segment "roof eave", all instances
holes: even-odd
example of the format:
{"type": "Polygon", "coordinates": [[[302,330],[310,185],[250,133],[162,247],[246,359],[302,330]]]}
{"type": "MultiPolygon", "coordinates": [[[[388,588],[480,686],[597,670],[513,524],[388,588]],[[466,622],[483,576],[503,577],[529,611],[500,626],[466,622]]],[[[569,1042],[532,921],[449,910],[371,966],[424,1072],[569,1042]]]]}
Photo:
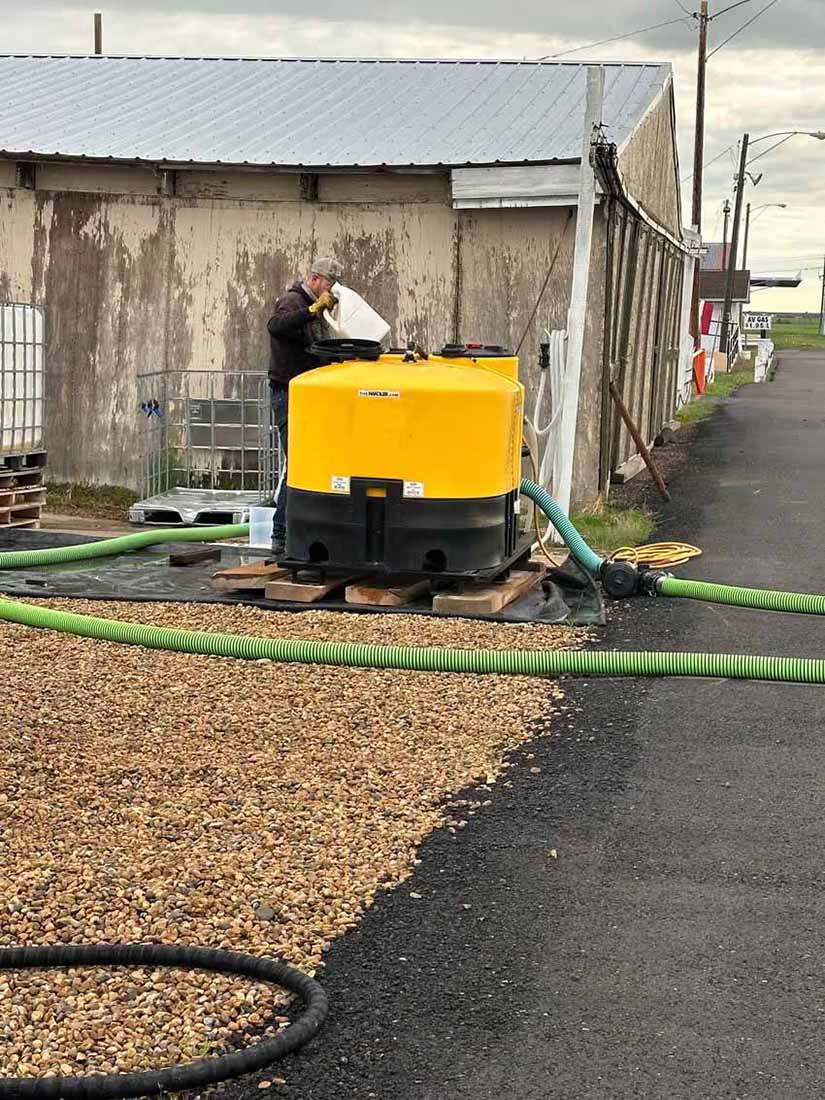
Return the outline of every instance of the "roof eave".
{"type": "Polygon", "coordinates": [[[400,163],[298,164],[273,162],[197,161],[181,161],[162,158],[147,158],[97,157],[84,154],[49,153],[0,149],[0,159],[33,163],[51,163],[128,166],[168,170],[235,170],[316,173],[340,171],[390,171],[401,172],[409,170],[449,171],[460,168],[492,168],[578,164],[581,158],[558,158],[509,161],[505,160],[445,163],[428,163],[418,162],[400,163]]]}

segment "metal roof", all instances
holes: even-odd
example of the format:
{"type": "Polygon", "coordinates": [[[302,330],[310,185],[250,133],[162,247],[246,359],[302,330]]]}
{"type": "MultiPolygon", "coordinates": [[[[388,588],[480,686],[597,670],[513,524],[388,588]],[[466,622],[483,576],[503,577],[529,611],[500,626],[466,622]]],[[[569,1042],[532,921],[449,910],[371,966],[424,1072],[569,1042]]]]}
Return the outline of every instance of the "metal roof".
{"type": "MultiPolygon", "coordinates": [[[[580,154],[587,66],[579,62],[257,59],[68,56],[49,57],[0,55],[0,154],[19,156],[50,156],[159,163],[313,167],[436,166],[506,164],[576,160],[580,154]]],[[[604,120],[608,137],[621,146],[671,79],[670,64],[605,64],[604,120]]]]}

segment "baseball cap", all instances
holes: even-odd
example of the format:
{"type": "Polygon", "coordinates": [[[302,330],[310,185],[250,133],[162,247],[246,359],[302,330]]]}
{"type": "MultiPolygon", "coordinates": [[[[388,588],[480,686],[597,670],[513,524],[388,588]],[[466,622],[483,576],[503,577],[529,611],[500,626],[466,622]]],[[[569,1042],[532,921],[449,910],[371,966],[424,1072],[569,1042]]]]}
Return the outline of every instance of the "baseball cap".
{"type": "Polygon", "coordinates": [[[343,274],[343,267],[335,257],[327,256],[320,256],[315,258],[310,269],[311,273],[320,275],[334,283],[342,278],[343,274]]]}

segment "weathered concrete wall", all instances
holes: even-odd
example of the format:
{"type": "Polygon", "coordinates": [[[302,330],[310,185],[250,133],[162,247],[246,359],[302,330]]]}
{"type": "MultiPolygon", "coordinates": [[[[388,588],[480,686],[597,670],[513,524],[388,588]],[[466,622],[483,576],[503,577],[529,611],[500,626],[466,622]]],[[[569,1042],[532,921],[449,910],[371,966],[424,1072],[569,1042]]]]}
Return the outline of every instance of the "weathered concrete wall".
{"type": "Polygon", "coordinates": [[[257,174],[229,180],[234,189],[268,195],[269,202],[245,198],[161,197],[147,192],[157,182],[140,169],[127,179],[129,169],[103,170],[40,165],[37,192],[8,187],[0,191],[0,294],[45,305],[49,328],[47,402],[47,434],[53,478],[136,485],[141,431],[137,374],[153,370],[205,368],[230,369],[264,367],[269,353],[265,325],[275,298],[316,253],[335,253],[346,266],[349,281],[392,323],[396,340],[413,334],[425,344],[438,344],[451,336],[454,304],[454,214],[440,196],[446,195],[445,179],[412,176],[392,179],[349,177],[322,177],[320,194],[339,192],[337,202],[301,202],[296,197],[297,177],[257,174]],[[60,184],[57,190],[41,190],[44,180],[60,184]],[[109,185],[131,193],[106,193],[109,185]]]}
{"type": "MultiPolygon", "coordinates": [[[[566,207],[460,211],[460,286],[459,325],[461,338],[517,347],[526,330],[520,353],[521,380],[526,386],[526,408],[531,414],[539,379],[538,353],[542,330],[566,329],[575,247],[576,216],[566,207]],[[529,320],[559,244],[558,255],[533,323],[529,320]]],[[[601,206],[596,211],[591,263],[588,316],[584,343],[572,502],[577,505],[591,502],[598,495],[602,373],[602,331],[604,300],[604,219],[601,206]]]]}
{"type": "Polygon", "coordinates": [[[618,164],[620,174],[629,193],[662,225],[677,237],[681,237],[678,170],[673,121],[673,89],[671,85],[632,136],[620,154],[618,164]]]}
{"type": "MultiPolygon", "coordinates": [[[[516,346],[527,329],[520,355],[530,410],[538,383],[537,355],[541,330],[566,327],[575,237],[575,216],[565,208],[452,211],[446,174],[324,174],[319,179],[319,201],[301,201],[296,174],[178,172],[176,197],[158,196],[158,177],[149,170],[40,165],[37,190],[0,188],[0,294],[45,305],[49,326],[47,436],[54,479],[137,485],[144,424],[138,402],[154,394],[139,391],[138,374],[164,370],[264,368],[268,357],[266,323],[275,298],[317,253],[335,253],[345,265],[348,280],[392,323],[395,343],[413,337],[432,349],[456,338],[516,346]],[[534,322],[527,324],[559,242],[560,251],[534,322]]],[[[603,214],[597,209],[574,479],[574,500],[591,501],[597,492],[601,410],[604,253],[603,214]]]]}

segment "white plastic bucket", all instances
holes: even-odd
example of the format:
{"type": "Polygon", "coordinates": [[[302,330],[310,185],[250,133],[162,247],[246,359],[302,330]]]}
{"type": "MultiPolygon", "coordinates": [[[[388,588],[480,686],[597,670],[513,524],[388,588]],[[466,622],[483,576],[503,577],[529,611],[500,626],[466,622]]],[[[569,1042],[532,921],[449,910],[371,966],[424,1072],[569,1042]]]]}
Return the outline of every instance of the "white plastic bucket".
{"type": "Polygon", "coordinates": [[[252,506],[249,511],[249,546],[270,549],[272,541],[272,530],[275,511],[274,507],[252,506]]]}

